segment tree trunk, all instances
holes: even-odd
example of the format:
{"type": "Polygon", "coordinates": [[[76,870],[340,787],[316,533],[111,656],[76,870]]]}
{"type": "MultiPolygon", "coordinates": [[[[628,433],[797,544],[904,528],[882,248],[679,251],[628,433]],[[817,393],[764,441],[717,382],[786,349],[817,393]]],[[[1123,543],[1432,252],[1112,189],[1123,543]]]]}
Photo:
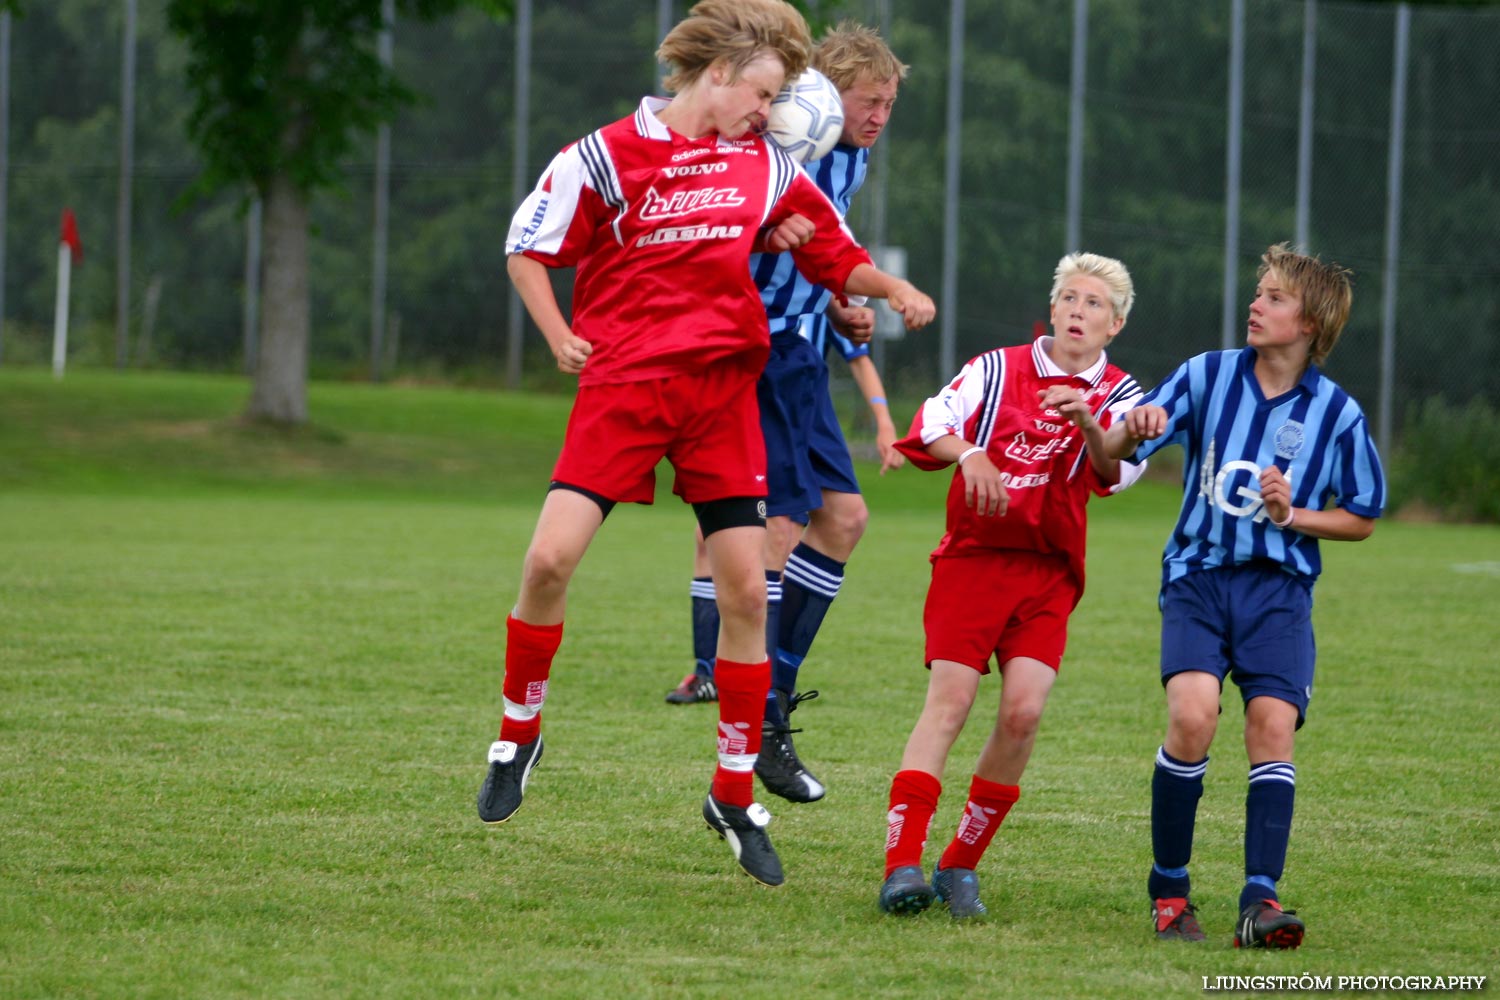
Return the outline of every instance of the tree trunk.
{"type": "Polygon", "coordinates": [[[307,421],[306,390],[310,317],[308,274],[309,200],[284,173],[274,176],[264,199],[263,262],[258,360],[252,394],[245,414],[248,419],[287,425],[301,425],[307,421]]]}

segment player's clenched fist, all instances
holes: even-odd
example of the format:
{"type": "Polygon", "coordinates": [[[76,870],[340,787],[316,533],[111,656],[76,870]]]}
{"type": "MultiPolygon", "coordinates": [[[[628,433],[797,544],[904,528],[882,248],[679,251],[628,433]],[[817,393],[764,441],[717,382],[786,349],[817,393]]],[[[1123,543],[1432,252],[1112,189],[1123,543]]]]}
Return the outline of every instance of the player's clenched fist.
{"type": "Polygon", "coordinates": [[[872,338],[875,326],[875,315],[874,310],[864,306],[841,306],[836,299],[830,301],[826,314],[835,330],[853,344],[860,345],[868,343],[872,338]]]}
{"type": "Polygon", "coordinates": [[[977,451],[961,463],[961,471],[965,481],[965,502],[979,516],[1003,516],[1007,513],[1009,499],[1002,475],[985,453],[977,451]]]}
{"type": "Polygon", "coordinates": [[[1047,389],[1038,391],[1039,402],[1045,410],[1054,410],[1071,421],[1080,428],[1086,429],[1095,423],[1093,414],[1077,389],[1066,385],[1054,385],[1047,389]]]}
{"type": "Polygon", "coordinates": [[[570,333],[554,347],[554,354],[559,368],[562,372],[575,375],[581,373],[588,358],[592,353],[592,344],[570,333]]]}
{"type": "Polygon", "coordinates": [[[1153,405],[1143,405],[1132,408],[1125,413],[1124,420],[1126,431],[1130,437],[1139,440],[1154,440],[1164,433],[1167,422],[1167,414],[1163,408],[1153,405]]]}
{"type": "Polygon", "coordinates": [[[933,300],[908,282],[901,281],[887,295],[887,303],[892,310],[902,315],[906,328],[912,330],[919,329],[932,321],[936,311],[933,300]]]}
{"type": "Polygon", "coordinates": [[[816,233],[816,226],[812,221],[799,214],[792,214],[764,235],[764,250],[773,253],[780,253],[801,247],[810,241],[816,233]]]}

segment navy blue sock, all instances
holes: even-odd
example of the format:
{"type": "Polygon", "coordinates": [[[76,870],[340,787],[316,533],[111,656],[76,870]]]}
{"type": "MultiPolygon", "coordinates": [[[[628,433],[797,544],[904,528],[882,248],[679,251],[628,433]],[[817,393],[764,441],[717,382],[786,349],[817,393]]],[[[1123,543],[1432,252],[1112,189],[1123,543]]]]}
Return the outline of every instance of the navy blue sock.
{"type": "Polygon", "coordinates": [[[715,660],[719,626],[719,614],[716,602],[716,591],[711,577],[694,577],[691,584],[693,653],[695,660],[695,674],[712,679],[715,660]]]}
{"type": "Polygon", "coordinates": [[[1283,872],[1294,807],[1296,769],[1293,763],[1272,761],[1250,767],[1246,804],[1245,849],[1245,873],[1247,881],[1240,898],[1240,909],[1263,899],[1277,899],[1276,884],[1283,872]]]}
{"type": "MultiPolygon", "coordinates": [[[[768,656],[774,666],[775,660],[775,641],[779,632],[783,600],[783,588],[782,575],[779,571],[766,570],[767,602],[766,629],[768,656]]],[[[775,690],[773,686],[767,693],[765,721],[785,725],[786,717],[775,697],[775,690]]]]}
{"type": "Polygon", "coordinates": [[[1203,779],[1208,761],[1207,757],[1196,763],[1180,762],[1160,748],[1156,757],[1152,783],[1151,827],[1154,864],[1148,878],[1148,892],[1152,899],[1187,897],[1191,888],[1186,868],[1191,858],[1197,806],[1203,792],[1203,779]]]}
{"type": "Polygon", "coordinates": [[[844,577],[845,564],[822,554],[805,543],[799,543],[789,557],[784,573],[781,625],[773,662],[772,687],[790,697],[795,692],[798,674],[830,606],[840,590],[844,577]]]}

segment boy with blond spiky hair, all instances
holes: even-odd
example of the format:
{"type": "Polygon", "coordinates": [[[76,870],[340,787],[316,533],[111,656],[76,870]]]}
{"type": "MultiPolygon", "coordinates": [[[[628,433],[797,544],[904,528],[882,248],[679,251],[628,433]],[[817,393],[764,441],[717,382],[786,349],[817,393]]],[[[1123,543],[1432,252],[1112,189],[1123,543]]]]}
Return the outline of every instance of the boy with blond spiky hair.
{"type": "Polygon", "coordinates": [[[929,691],[890,787],[885,872],[877,903],[888,914],[915,914],[941,899],[955,920],[984,916],[976,867],[1020,793],[1019,785],[1065,650],[1068,619],[1083,592],[1087,500],[1127,488],[1144,469],[1105,455],[1102,436],[1141,395],[1136,381],[1109,361],[1104,350],[1122,330],[1134,299],[1132,280],[1121,261],[1091,253],[1073,253],[1058,262],[1050,297],[1051,334],[1026,345],[998,348],[976,357],[915,415],[909,435],[896,444],[919,469],[956,467],[948,497],[945,535],[932,555],[932,576],[923,613],[929,691]],[[962,819],[928,880],[920,867],[923,850],[939,800],[948,754],[960,734],[992,659],[998,664],[1001,686],[998,715],[970,779],[962,819]]]}

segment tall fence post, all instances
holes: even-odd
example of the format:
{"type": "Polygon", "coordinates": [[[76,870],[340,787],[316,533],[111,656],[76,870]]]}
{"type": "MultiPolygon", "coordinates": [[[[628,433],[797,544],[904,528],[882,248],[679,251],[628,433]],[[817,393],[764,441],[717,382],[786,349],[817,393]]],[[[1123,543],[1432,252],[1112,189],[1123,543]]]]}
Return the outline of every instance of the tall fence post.
{"type": "Polygon", "coordinates": [[[1085,91],[1086,86],[1089,0],[1074,0],[1074,12],[1070,80],[1070,101],[1064,253],[1072,253],[1081,249],[1081,209],[1083,183],[1085,91]]]}
{"type": "Polygon", "coordinates": [[[1235,319],[1238,311],[1236,302],[1237,296],[1243,113],[1244,41],[1245,0],[1232,0],[1229,87],[1226,133],[1226,155],[1225,228],[1221,324],[1221,347],[1228,350],[1238,341],[1235,319]]]}
{"type": "Polygon", "coordinates": [[[5,262],[8,209],[9,157],[9,117],[10,43],[11,13],[0,11],[0,360],[3,360],[5,316],[5,287],[6,271],[5,262]]]}
{"type": "MultiPolygon", "coordinates": [[[[512,170],[513,205],[519,206],[529,191],[529,172],[528,167],[532,0],[517,0],[515,8],[514,136],[512,170]]],[[[521,381],[522,351],[524,330],[522,303],[518,293],[512,285],[508,305],[508,334],[506,384],[509,389],[519,388],[521,381]]]]}
{"type": "MultiPolygon", "coordinates": [[[[870,165],[871,189],[865,210],[869,228],[868,238],[871,246],[883,254],[888,241],[889,171],[889,157],[890,139],[878,143],[872,148],[870,165]]],[[[888,40],[892,18],[891,0],[875,0],[875,26],[888,40]]],[[[886,338],[881,336],[872,337],[870,346],[872,362],[879,373],[885,374],[886,338]]]]}
{"type": "Polygon", "coordinates": [[[116,246],[116,368],[123,369],[128,365],[129,349],[132,259],[132,202],[134,147],[137,0],[124,0],[124,24],[122,35],[120,163],[118,186],[116,246]]]}
{"type": "Polygon", "coordinates": [[[1294,229],[1294,243],[1301,253],[1310,250],[1310,220],[1311,176],[1313,155],[1315,79],[1316,73],[1317,0],[1304,0],[1303,44],[1299,110],[1299,131],[1296,190],[1296,209],[1294,229]]]}
{"type": "MultiPolygon", "coordinates": [[[[377,128],[374,172],[372,252],[370,363],[370,379],[376,382],[382,381],[384,374],[388,256],[390,171],[391,161],[391,124],[383,121],[377,128]]],[[[395,19],[395,0],[382,0],[382,27],[377,40],[377,53],[382,66],[389,70],[393,62],[393,27],[395,19]]]]}
{"type": "Polygon", "coordinates": [[[1380,359],[1377,443],[1380,450],[1389,457],[1392,443],[1392,436],[1397,295],[1407,79],[1410,32],[1410,4],[1403,2],[1398,5],[1395,22],[1389,148],[1384,262],[1382,284],[1382,329],[1380,359]]]}
{"type": "Polygon", "coordinates": [[[963,29],[965,17],[965,0],[950,0],[949,68],[947,84],[947,130],[943,224],[943,255],[941,285],[941,316],[938,378],[950,377],[956,370],[956,342],[958,307],[957,277],[959,264],[959,202],[963,81],[963,29]]]}

